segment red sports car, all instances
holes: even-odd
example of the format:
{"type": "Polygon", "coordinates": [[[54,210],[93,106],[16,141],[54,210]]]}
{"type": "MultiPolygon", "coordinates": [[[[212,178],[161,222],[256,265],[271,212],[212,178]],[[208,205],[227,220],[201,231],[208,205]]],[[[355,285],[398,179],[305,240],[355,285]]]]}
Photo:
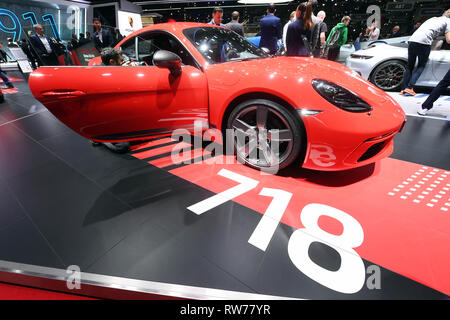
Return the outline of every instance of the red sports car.
{"type": "Polygon", "coordinates": [[[263,169],[275,167],[282,168],[294,162],[305,168],[324,170],[341,170],[364,165],[388,156],[393,151],[393,136],[401,130],[405,122],[405,114],[398,104],[388,95],[344,66],[327,60],[302,57],[273,57],[229,29],[205,24],[180,22],[154,25],[142,29],[126,37],[115,47],[122,50],[124,58],[137,62],[134,67],[96,65],[68,67],[42,67],[32,73],[29,83],[33,94],[60,120],[81,135],[93,141],[112,143],[145,139],[168,133],[175,129],[184,128],[191,130],[195,121],[205,124],[205,128],[232,129],[239,133],[233,139],[237,157],[252,167],[263,169]]]}

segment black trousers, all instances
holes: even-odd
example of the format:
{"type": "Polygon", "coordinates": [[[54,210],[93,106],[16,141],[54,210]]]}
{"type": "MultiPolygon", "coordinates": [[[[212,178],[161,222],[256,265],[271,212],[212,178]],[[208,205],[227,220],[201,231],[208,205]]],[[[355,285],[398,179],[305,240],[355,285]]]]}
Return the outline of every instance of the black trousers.
{"type": "Polygon", "coordinates": [[[340,46],[338,46],[334,48],[330,48],[328,52],[328,60],[335,61],[336,61],[339,55],[340,51],[340,46]]]}
{"type": "Polygon", "coordinates": [[[408,63],[405,71],[404,76],[402,87],[403,89],[408,88],[413,88],[413,87],[419,78],[425,68],[426,64],[428,61],[431,49],[432,46],[414,42],[410,42],[408,48],[408,63]],[[418,58],[418,65],[416,70],[414,72],[414,68],[418,58]]]}
{"type": "Polygon", "coordinates": [[[9,87],[14,87],[14,86],[10,80],[2,70],[0,70],[0,77],[7,86],[7,87],[11,88],[9,87]]]}
{"type": "Polygon", "coordinates": [[[39,65],[42,66],[59,66],[60,64],[57,57],[54,53],[49,54],[41,55],[39,61],[39,65]]]}
{"type": "Polygon", "coordinates": [[[444,77],[433,90],[429,96],[426,100],[422,105],[423,110],[424,109],[430,109],[433,107],[433,103],[440,97],[440,95],[444,93],[450,85],[450,68],[444,77]]]}

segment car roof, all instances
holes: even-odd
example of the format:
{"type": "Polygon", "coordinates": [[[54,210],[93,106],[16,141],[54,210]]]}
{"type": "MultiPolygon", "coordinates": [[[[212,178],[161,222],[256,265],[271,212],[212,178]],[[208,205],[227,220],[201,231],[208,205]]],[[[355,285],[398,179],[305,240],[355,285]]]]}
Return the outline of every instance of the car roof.
{"type": "Polygon", "coordinates": [[[205,23],[187,22],[170,22],[166,23],[161,23],[150,25],[141,29],[138,30],[127,36],[127,38],[141,34],[141,33],[153,30],[163,30],[171,32],[179,32],[183,30],[188,28],[199,27],[213,27],[222,28],[224,27],[209,24],[205,23]]]}

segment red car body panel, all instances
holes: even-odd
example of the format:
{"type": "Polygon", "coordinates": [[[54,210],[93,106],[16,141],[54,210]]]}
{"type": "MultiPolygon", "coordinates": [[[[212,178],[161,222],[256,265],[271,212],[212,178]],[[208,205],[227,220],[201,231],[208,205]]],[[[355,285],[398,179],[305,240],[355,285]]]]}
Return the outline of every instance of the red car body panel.
{"type": "Polygon", "coordinates": [[[169,23],[151,26],[133,33],[118,44],[117,48],[134,36],[154,30],[170,33],[180,41],[196,60],[200,68],[183,65],[180,77],[171,76],[169,70],[156,67],[119,67],[95,66],[99,60],[91,60],[90,67],[49,67],[39,68],[30,76],[30,87],[35,97],[63,122],[77,132],[89,139],[110,142],[140,139],[179,128],[192,129],[195,120],[200,121],[210,127],[221,129],[232,102],[247,94],[262,93],[267,97],[271,96],[284,101],[298,116],[298,120],[303,122],[306,133],[306,153],[301,165],[306,168],[324,170],[342,170],[364,165],[389,155],[393,149],[393,138],[405,122],[405,114],[399,105],[388,95],[344,66],[327,60],[297,57],[283,57],[263,58],[255,60],[209,64],[185,36],[182,31],[186,28],[213,26],[194,23],[169,23]],[[333,82],[355,93],[373,107],[372,112],[354,113],[343,110],[330,103],[317,93],[310,83],[314,78],[333,82]],[[307,116],[301,114],[301,110],[321,110],[319,114],[307,116]],[[373,146],[374,155],[366,159],[360,157],[373,146]]]}

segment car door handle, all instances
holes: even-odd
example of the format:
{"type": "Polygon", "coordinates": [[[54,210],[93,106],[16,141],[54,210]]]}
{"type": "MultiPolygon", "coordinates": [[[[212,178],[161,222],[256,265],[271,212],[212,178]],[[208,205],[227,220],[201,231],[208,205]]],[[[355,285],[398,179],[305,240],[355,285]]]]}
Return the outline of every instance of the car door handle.
{"type": "Polygon", "coordinates": [[[42,93],[42,96],[47,97],[67,98],[79,97],[87,94],[83,91],[79,90],[69,90],[65,91],[47,91],[42,93]]]}

